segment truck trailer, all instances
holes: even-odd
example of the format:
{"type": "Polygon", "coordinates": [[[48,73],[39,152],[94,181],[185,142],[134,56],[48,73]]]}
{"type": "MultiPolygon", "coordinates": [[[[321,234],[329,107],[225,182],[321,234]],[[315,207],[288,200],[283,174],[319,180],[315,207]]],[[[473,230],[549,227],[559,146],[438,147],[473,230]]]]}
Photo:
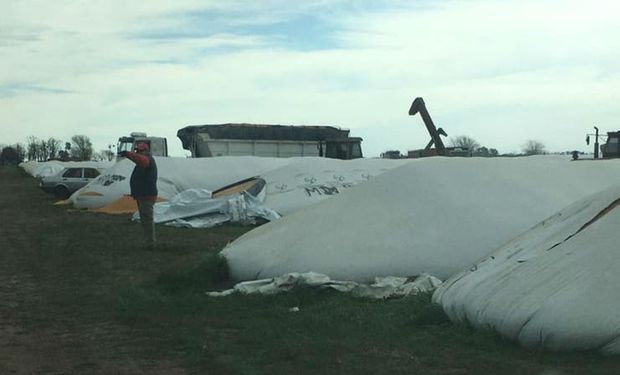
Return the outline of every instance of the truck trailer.
{"type": "Polygon", "coordinates": [[[177,135],[181,141],[184,149],[189,150],[193,157],[208,157],[249,155],[267,157],[282,157],[309,156],[324,157],[349,160],[362,157],[361,138],[348,136],[350,130],[329,126],[265,125],[261,124],[230,123],[224,124],[191,125],[178,130],[177,135]]]}

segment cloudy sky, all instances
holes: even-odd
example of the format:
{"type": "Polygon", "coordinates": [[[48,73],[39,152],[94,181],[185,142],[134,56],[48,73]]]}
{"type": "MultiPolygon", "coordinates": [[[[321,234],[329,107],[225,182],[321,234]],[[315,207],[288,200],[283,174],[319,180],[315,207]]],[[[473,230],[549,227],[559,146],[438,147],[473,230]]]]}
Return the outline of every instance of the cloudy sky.
{"type": "Polygon", "coordinates": [[[532,0],[417,0],[399,1],[377,0],[151,1],[117,0],[0,0],[3,10],[0,19],[0,144],[24,142],[27,136],[68,140],[75,134],[89,135],[98,151],[134,130],[167,137],[172,156],[187,155],[175,133],[186,125],[238,122],[271,124],[330,125],[351,129],[351,135],[362,137],[365,156],[373,157],[389,149],[405,151],[424,147],[430,138],[419,116],[407,116],[413,98],[423,97],[436,125],[444,128],[450,137],[466,135],[503,153],[519,151],[528,138],[543,141],[549,151],[590,150],[584,138],[596,125],[603,131],[620,130],[620,1],[532,0]]]}

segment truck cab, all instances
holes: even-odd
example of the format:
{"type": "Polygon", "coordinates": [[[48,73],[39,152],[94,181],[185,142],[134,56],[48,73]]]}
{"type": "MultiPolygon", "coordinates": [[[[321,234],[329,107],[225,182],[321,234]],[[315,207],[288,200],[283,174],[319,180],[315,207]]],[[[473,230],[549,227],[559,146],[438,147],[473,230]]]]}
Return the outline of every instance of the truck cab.
{"type": "Polygon", "coordinates": [[[607,138],[606,143],[600,146],[602,152],[603,158],[616,158],[620,157],[620,131],[613,132],[607,132],[607,138]]]}
{"type": "Polygon", "coordinates": [[[135,147],[137,143],[146,143],[149,145],[151,156],[168,156],[167,139],[162,137],[147,136],[147,134],[143,132],[133,132],[128,136],[124,136],[119,138],[117,146],[117,160],[121,160],[119,153],[123,151],[134,151],[135,147]]]}
{"type": "Polygon", "coordinates": [[[325,141],[326,148],[324,156],[328,158],[347,160],[355,159],[363,157],[361,147],[361,143],[362,139],[358,137],[351,137],[347,138],[343,138],[331,139],[325,141]]]}

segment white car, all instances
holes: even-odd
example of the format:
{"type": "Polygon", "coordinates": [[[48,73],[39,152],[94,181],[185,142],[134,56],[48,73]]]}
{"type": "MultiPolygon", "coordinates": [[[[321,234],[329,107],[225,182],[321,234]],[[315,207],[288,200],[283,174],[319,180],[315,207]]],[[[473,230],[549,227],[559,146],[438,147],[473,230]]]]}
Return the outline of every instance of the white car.
{"type": "Polygon", "coordinates": [[[45,191],[56,194],[54,195],[60,199],[67,199],[71,194],[87,184],[101,174],[102,170],[91,167],[69,167],[64,169],[57,174],[41,178],[40,183],[40,187],[45,191]]]}

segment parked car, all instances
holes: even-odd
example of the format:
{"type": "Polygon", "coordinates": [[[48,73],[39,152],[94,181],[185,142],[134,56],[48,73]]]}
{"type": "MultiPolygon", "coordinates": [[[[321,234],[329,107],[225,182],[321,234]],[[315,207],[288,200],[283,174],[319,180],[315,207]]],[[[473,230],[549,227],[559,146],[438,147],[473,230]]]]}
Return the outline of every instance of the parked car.
{"type": "Polygon", "coordinates": [[[40,186],[45,192],[53,193],[58,199],[67,199],[71,194],[87,184],[102,173],[99,169],[91,167],[68,167],[54,175],[41,178],[40,182],[40,186]]]}

